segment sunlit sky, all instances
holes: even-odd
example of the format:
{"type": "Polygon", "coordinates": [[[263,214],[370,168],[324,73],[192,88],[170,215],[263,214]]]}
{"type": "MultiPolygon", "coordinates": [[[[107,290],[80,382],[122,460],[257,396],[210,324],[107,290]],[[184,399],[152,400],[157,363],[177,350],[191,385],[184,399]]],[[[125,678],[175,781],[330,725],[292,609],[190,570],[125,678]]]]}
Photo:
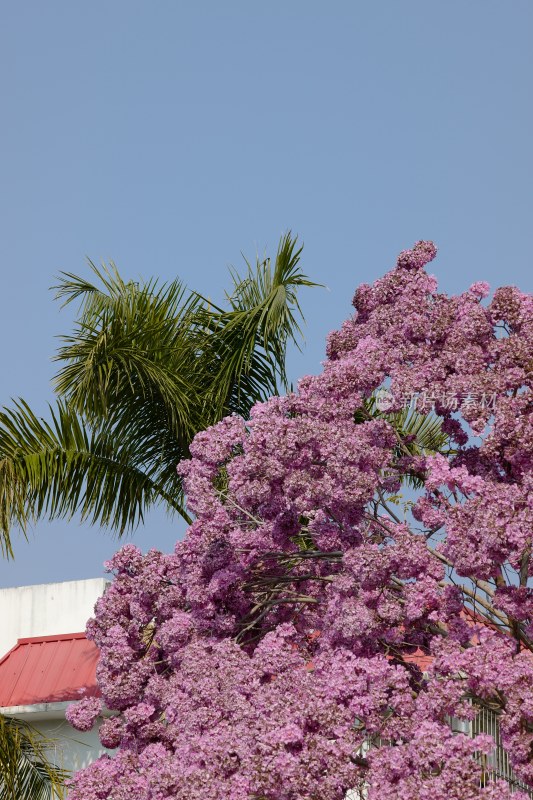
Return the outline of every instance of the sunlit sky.
{"type": "MultiPolygon", "coordinates": [[[[114,260],[125,277],[181,277],[191,287],[220,301],[229,285],[228,265],[241,266],[241,254],[274,253],[281,232],[292,228],[304,243],[303,269],[328,290],[308,290],[300,296],[307,321],[304,351],[290,353],[290,378],[319,371],[326,335],[348,316],[354,288],[379,276],[393,265],[397,253],[420,238],[435,240],[440,254],[431,266],[443,290],[457,293],[477,280],[532,288],[533,3],[529,0],[358,0],[182,1],[94,0],[90,3],[31,0],[3,3],[0,29],[1,124],[0,129],[0,261],[2,276],[0,299],[0,406],[20,396],[46,418],[58,334],[70,332],[71,311],[60,311],[49,289],[61,269],[89,276],[85,259],[114,260]]],[[[109,533],[74,521],[39,522],[26,542],[15,532],[15,562],[0,562],[0,587],[97,576],[118,543],[109,533]]],[[[170,550],[185,527],[156,509],[132,538],[140,547],[170,550]]]]}

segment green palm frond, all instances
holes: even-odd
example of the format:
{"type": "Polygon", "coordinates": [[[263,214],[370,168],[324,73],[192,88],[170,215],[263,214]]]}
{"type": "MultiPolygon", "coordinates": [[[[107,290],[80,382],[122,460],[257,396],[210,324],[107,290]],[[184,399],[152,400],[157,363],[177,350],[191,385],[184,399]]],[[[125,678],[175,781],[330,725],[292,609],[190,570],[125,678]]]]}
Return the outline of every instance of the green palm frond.
{"type": "Polygon", "coordinates": [[[248,271],[243,278],[233,269],[234,292],[227,297],[233,313],[232,324],[239,325],[239,314],[244,314],[249,325],[249,316],[255,319],[257,329],[265,351],[279,343],[290,339],[298,345],[297,336],[302,334],[297,319],[297,315],[303,318],[297,295],[297,289],[302,286],[319,286],[307,278],[300,268],[300,259],[303,247],[297,248],[297,239],[289,232],[282,237],[276,257],[273,271],[270,259],[256,260],[255,268],[245,259],[248,271]]]}
{"type": "Polygon", "coordinates": [[[132,404],[160,402],[166,409],[170,429],[189,440],[198,428],[199,393],[203,388],[196,368],[198,356],[194,334],[196,315],[200,302],[178,281],[160,285],[155,280],[144,283],[124,282],[113,265],[100,269],[90,265],[103,285],[101,289],[70,274],[63,274],[56,296],[68,303],[78,299],[81,304],[73,335],[61,337],[64,343],[54,359],[63,364],[55,379],[56,390],[70,405],[91,419],[102,419],[127,405],[128,415],[132,404]]]}
{"type": "Polygon", "coordinates": [[[50,519],[81,514],[81,518],[110,528],[120,534],[142,522],[145,510],[157,502],[191,522],[185,511],[182,483],[175,470],[179,461],[189,456],[189,445],[195,435],[233,411],[247,418],[253,404],[286,387],[285,355],[288,341],[298,342],[302,316],[297,294],[301,286],[315,286],[300,269],[301,250],[290,233],[282,237],[274,265],[268,259],[249,265],[243,278],[233,271],[233,289],[226,297],[228,309],[219,308],[176,280],[164,285],[156,281],[124,281],[114,264],[98,267],[91,262],[92,281],[63,272],[55,289],[62,303],[79,305],[73,332],[63,338],[55,359],[60,363],[54,386],[60,399],[45,422],[22,401],[0,413],[0,547],[6,556],[13,556],[9,535],[13,523],[25,530],[27,524],[45,516],[50,519]]]}
{"type": "Polygon", "coordinates": [[[173,494],[167,492],[164,482],[146,462],[136,439],[129,440],[109,426],[93,429],[62,401],[52,408],[50,423],[38,418],[24,402],[20,401],[12,408],[0,412],[0,523],[5,556],[12,555],[9,535],[13,522],[25,531],[27,524],[41,518],[71,518],[76,512],[85,520],[107,526],[121,534],[142,522],[146,508],[158,501],[189,519],[183,507],[184,500],[178,482],[173,494]]]}
{"type": "MultiPolygon", "coordinates": [[[[362,406],[355,411],[354,418],[355,423],[360,423],[370,419],[380,418],[389,422],[396,432],[398,439],[398,444],[395,450],[395,457],[433,455],[439,453],[449,455],[453,453],[450,444],[450,437],[442,429],[443,419],[433,411],[424,414],[420,412],[412,405],[407,406],[399,411],[393,412],[381,411],[377,406],[375,393],[363,402],[362,406]]],[[[413,488],[420,489],[423,485],[422,476],[412,473],[403,474],[402,480],[413,488]]]]}
{"type": "Polygon", "coordinates": [[[66,272],[61,272],[60,284],[52,288],[56,290],[56,299],[64,300],[62,306],[66,306],[72,302],[78,301],[88,315],[92,312],[97,318],[103,305],[110,305],[121,297],[127,295],[130,282],[126,282],[122,279],[113,261],[109,266],[104,265],[100,268],[87,258],[91,270],[102,285],[103,289],[91,282],[72,273],[66,272]]]}
{"type": "Polygon", "coordinates": [[[51,800],[65,797],[64,783],[69,774],[57,766],[50,761],[49,754],[54,742],[27,723],[0,715],[0,800],[51,800]]]}
{"type": "Polygon", "coordinates": [[[233,292],[226,296],[231,309],[225,310],[209,305],[203,310],[202,327],[209,332],[211,364],[215,377],[213,385],[216,389],[214,400],[220,414],[234,411],[241,413],[255,402],[288,388],[285,364],[287,343],[292,340],[297,346],[301,331],[299,323],[303,318],[297,295],[298,289],[303,286],[318,286],[303,273],[299,265],[302,248],[297,248],[297,240],[290,232],[282,237],[274,264],[268,259],[257,259],[254,267],[246,260],[246,274],[242,276],[232,269],[233,292]]]}
{"type": "Polygon", "coordinates": [[[409,451],[411,455],[428,455],[441,452],[449,446],[449,436],[442,429],[443,419],[434,412],[424,413],[419,412],[413,404],[406,406],[399,411],[393,412],[382,411],[378,407],[375,394],[363,401],[362,406],[355,411],[354,418],[355,422],[363,422],[368,419],[382,418],[389,422],[398,434],[402,441],[402,447],[409,451]]]}
{"type": "Polygon", "coordinates": [[[409,451],[411,455],[429,455],[441,452],[449,446],[449,436],[442,431],[442,419],[433,412],[425,414],[419,412],[410,405],[398,413],[385,416],[399,433],[403,443],[403,447],[409,451]]]}

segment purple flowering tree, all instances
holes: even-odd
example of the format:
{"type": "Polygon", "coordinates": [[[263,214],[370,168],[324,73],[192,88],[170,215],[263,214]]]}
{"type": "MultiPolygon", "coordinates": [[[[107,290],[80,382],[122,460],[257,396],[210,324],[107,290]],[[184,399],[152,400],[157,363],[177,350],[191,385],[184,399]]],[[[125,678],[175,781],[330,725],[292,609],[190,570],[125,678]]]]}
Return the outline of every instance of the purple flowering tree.
{"type": "MultiPolygon", "coordinates": [[[[498,289],[489,303],[481,303],[489,288],[480,282],[458,297],[438,293],[436,282],[424,269],[437,253],[431,242],[420,242],[399,256],[396,267],[371,286],[361,285],[354,296],[355,315],[330,337],[323,373],[300,381],[297,392],[256,405],[248,421],[232,415],[194,438],[191,458],[178,466],[195,520],[173,554],[151,551],[145,556],[129,544],[108,563],[116,577],[88,625],[88,634],[101,649],[98,678],[107,715],[99,730],[103,745],[118,749],[75,776],[71,800],[331,800],[364,797],[374,800],[469,800],[481,798],[526,798],[533,783],[533,614],[530,489],[533,436],[531,399],[533,300],[512,287],[498,289]],[[511,784],[499,779],[494,740],[476,720],[491,712],[510,761],[511,784]]],[[[93,700],[70,711],[72,724],[86,730],[101,712],[93,700]]]]}

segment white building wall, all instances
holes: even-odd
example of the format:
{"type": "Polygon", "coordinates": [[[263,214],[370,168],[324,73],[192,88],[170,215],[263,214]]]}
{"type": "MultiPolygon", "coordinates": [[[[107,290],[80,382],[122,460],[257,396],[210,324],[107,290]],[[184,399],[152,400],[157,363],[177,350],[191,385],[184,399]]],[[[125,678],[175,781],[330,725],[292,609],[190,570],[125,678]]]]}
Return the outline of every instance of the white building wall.
{"type": "Polygon", "coordinates": [[[75,731],[65,720],[50,720],[33,722],[34,727],[50,738],[54,739],[54,745],[49,752],[49,758],[56,765],[72,773],[86,767],[103,754],[112,752],[102,747],[96,728],[86,732],[75,731]]]}
{"type": "MultiPolygon", "coordinates": [[[[0,589],[0,659],[22,638],[83,632],[88,619],[93,615],[95,603],[103,593],[109,582],[102,578],[0,589]]],[[[101,755],[108,752],[100,743],[97,728],[87,732],[76,731],[65,721],[64,712],[69,703],[63,702],[5,709],[0,710],[26,721],[55,741],[50,753],[50,759],[59,766],[71,772],[84,768],[101,755]]]]}
{"type": "Polygon", "coordinates": [[[0,617],[2,621],[0,628],[0,658],[16,645],[18,638],[84,632],[87,620],[93,615],[94,606],[97,600],[103,593],[108,581],[102,578],[0,589],[0,617]]]}

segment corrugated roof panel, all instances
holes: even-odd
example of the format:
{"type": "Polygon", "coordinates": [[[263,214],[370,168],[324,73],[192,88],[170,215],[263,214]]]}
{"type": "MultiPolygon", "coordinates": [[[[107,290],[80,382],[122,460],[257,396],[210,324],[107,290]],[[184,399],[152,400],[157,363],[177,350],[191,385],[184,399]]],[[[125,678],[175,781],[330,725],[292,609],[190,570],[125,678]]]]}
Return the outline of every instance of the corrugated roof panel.
{"type": "Polygon", "coordinates": [[[96,667],[100,653],[94,643],[88,641],[83,633],[19,639],[16,646],[0,660],[0,707],[7,707],[78,699],[83,696],[93,696],[99,694],[96,682],[96,667]]]}

